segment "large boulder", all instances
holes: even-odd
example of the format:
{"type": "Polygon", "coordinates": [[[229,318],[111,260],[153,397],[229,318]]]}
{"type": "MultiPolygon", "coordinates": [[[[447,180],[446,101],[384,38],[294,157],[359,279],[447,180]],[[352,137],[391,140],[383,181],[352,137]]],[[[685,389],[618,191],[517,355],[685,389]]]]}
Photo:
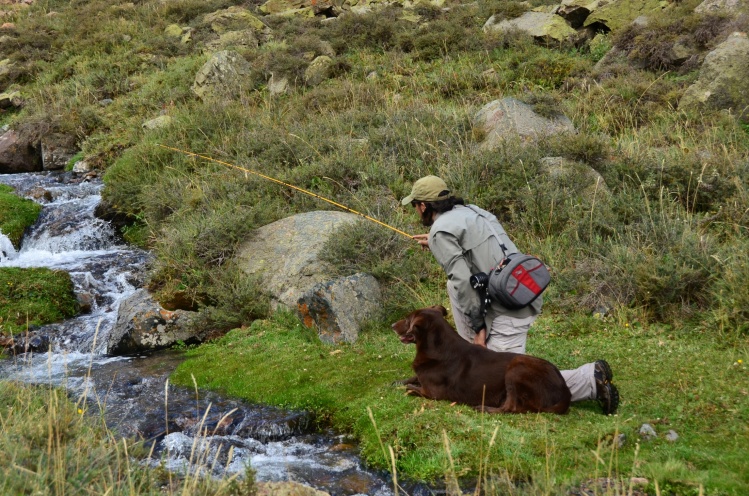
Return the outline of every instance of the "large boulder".
{"type": "Polygon", "coordinates": [[[513,98],[491,101],[479,111],[474,118],[474,125],[486,134],[481,146],[486,149],[494,148],[503,141],[509,138],[517,138],[527,142],[532,142],[543,137],[566,132],[575,132],[574,124],[565,116],[561,115],[551,118],[547,118],[535,113],[531,106],[513,98]]]}
{"type": "Polygon", "coordinates": [[[584,22],[584,26],[605,26],[608,30],[615,31],[630,25],[635,19],[641,16],[652,16],[663,10],[668,3],[661,0],[613,0],[609,2],[600,1],[596,4],[584,22]]]}
{"type": "Polygon", "coordinates": [[[23,100],[19,91],[15,90],[7,90],[7,91],[0,93],[0,109],[7,109],[11,108],[15,109],[19,108],[23,106],[23,100]]]}
{"type": "Polygon", "coordinates": [[[376,279],[368,274],[360,273],[350,276],[319,284],[310,289],[298,302],[298,311],[307,327],[316,328],[321,339],[326,342],[337,343],[344,341],[352,343],[356,341],[361,324],[379,309],[381,301],[380,287],[376,279]]]}
{"type": "Polygon", "coordinates": [[[680,108],[690,108],[732,109],[739,118],[743,120],[749,119],[749,89],[746,84],[749,79],[749,40],[745,33],[733,33],[728,39],[719,45],[706,56],[697,81],[686,90],[679,103],[680,108]]]}
{"type": "Polygon", "coordinates": [[[251,73],[251,66],[237,51],[225,50],[214,53],[208,61],[201,68],[196,75],[192,90],[202,100],[219,97],[231,97],[239,94],[247,78],[251,73]]]}
{"type": "Polygon", "coordinates": [[[76,144],[76,140],[75,136],[66,134],[55,133],[44,136],[41,141],[41,149],[43,170],[61,170],[65,168],[69,161],[79,150],[76,144]]]}
{"type": "Polygon", "coordinates": [[[181,310],[177,310],[173,312],[163,309],[151,296],[146,289],[139,289],[120,303],[117,320],[107,340],[107,353],[115,355],[121,355],[150,350],[166,348],[180,342],[191,343],[200,342],[208,337],[208,332],[201,330],[196,330],[197,313],[181,310]]]}
{"type": "Polygon", "coordinates": [[[330,69],[333,64],[333,60],[327,55],[322,55],[317,57],[313,60],[305,71],[304,75],[305,83],[310,86],[314,86],[318,85],[329,77],[330,69]]]}
{"type": "Polygon", "coordinates": [[[30,141],[24,138],[18,133],[13,130],[6,130],[0,137],[0,173],[13,173],[34,172],[43,170],[42,159],[38,144],[30,141]]]}
{"type": "Polygon", "coordinates": [[[524,32],[535,38],[537,40],[546,43],[566,41],[567,40],[576,37],[577,33],[562,17],[552,13],[530,11],[517,18],[497,22],[497,17],[493,15],[486,22],[483,27],[483,32],[503,32],[517,30],[524,32]]]}
{"type": "Polygon", "coordinates": [[[738,13],[743,7],[747,5],[747,0],[706,0],[694,9],[696,13],[705,14],[717,14],[715,15],[733,14],[738,13]]]}
{"type": "Polygon", "coordinates": [[[211,29],[216,33],[221,34],[231,31],[241,31],[247,29],[251,29],[257,33],[266,33],[270,30],[262,21],[245,8],[236,6],[231,7],[205,15],[204,19],[204,23],[210,25],[211,29]]]}
{"type": "Polygon", "coordinates": [[[295,11],[306,8],[311,7],[312,0],[268,0],[258,9],[267,14],[279,14],[291,11],[295,11]]]}
{"type": "Polygon", "coordinates": [[[373,277],[362,275],[337,280],[330,265],[318,257],[328,240],[337,233],[340,228],[357,222],[359,217],[350,213],[330,211],[317,211],[298,214],[259,228],[251,239],[242,244],[237,251],[236,259],[243,271],[251,276],[260,278],[266,291],[271,297],[274,306],[280,305],[298,311],[307,324],[317,326],[323,338],[333,341],[340,339],[354,340],[360,323],[378,307],[379,290],[373,277]]]}
{"type": "Polygon", "coordinates": [[[571,27],[576,29],[583,26],[584,22],[593,10],[600,4],[600,0],[563,0],[556,13],[563,18],[569,23],[571,27]]]}
{"type": "Polygon", "coordinates": [[[251,50],[259,47],[259,40],[254,30],[249,29],[238,31],[231,31],[220,34],[218,40],[213,40],[206,43],[205,47],[208,52],[214,52],[224,50],[251,50]]]}

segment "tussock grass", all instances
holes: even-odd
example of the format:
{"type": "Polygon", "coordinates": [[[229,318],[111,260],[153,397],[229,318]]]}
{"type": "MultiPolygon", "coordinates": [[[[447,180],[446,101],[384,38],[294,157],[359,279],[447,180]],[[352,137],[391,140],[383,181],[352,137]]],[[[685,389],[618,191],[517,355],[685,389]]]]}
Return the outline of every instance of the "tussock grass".
{"type": "Polygon", "coordinates": [[[21,239],[25,230],[35,222],[41,210],[41,206],[33,201],[21,198],[14,194],[14,189],[6,185],[0,185],[0,231],[9,239],[16,249],[20,248],[21,239]]]}
{"type": "Polygon", "coordinates": [[[0,268],[0,332],[13,335],[25,332],[32,326],[37,326],[60,321],[75,316],[79,310],[79,304],[73,292],[73,284],[67,272],[50,270],[45,268],[0,268]]]}
{"type": "MultiPolygon", "coordinates": [[[[139,461],[150,455],[140,443],[121,438],[107,428],[102,421],[88,414],[85,400],[70,400],[64,391],[46,386],[34,386],[4,381],[0,385],[0,491],[4,494],[28,494],[51,495],[74,494],[149,495],[244,495],[255,494],[254,479],[249,471],[245,479],[231,478],[220,480],[200,477],[194,474],[179,475],[169,473],[159,467],[150,468],[139,461]]],[[[196,453],[193,461],[206,468],[212,460],[206,460],[196,453]]]]}

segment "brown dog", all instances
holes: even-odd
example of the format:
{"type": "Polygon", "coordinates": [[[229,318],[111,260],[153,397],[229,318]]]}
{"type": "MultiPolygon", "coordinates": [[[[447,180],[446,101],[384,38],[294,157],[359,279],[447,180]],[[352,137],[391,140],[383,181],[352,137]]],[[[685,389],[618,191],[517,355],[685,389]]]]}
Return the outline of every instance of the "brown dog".
{"type": "Polygon", "coordinates": [[[545,412],[564,414],[569,410],[571,394],[558,368],[546,360],[526,355],[492,351],[465,341],[444,318],[447,313],[443,306],[435,306],[414,311],[405,318],[391,325],[403,343],[415,343],[417,350],[412,366],[417,376],[405,381],[408,393],[432,399],[463,403],[491,413],[512,413],[545,412]]]}

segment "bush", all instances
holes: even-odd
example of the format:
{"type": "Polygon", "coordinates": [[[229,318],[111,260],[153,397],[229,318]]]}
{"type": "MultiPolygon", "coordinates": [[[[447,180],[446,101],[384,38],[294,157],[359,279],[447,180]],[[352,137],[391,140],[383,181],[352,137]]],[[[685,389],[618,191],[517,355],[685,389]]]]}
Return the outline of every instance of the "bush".
{"type": "Polygon", "coordinates": [[[746,239],[737,239],[722,246],[715,258],[719,261],[715,265],[715,282],[711,289],[711,296],[713,303],[708,326],[710,330],[718,330],[725,336],[736,338],[741,338],[749,335],[749,266],[745,255],[749,246],[746,239]]]}

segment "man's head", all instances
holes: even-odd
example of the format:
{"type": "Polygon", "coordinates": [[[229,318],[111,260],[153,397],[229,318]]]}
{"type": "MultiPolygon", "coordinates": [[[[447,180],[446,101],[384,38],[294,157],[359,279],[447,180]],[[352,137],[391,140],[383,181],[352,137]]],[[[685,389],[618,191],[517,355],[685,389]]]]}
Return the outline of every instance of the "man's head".
{"type": "Polygon", "coordinates": [[[442,179],[436,176],[430,175],[421,178],[414,183],[410,194],[402,200],[402,205],[407,205],[415,201],[422,202],[432,202],[446,199],[450,197],[451,193],[446,184],[442,179]]]}
{"type": "Polygon", "coordinates": [[[452,209],[456,204],[464,205],[463,199],[453,196],[446,184],[442,179],[436,176],[430,175],[417,180],[413,185],[411,193],[401,201],[403,205],[412,204],[416,210],[420,217],[423,225],[428,227],[432,225],[435,218],[435,214],[440,214],[452,209]]]}

